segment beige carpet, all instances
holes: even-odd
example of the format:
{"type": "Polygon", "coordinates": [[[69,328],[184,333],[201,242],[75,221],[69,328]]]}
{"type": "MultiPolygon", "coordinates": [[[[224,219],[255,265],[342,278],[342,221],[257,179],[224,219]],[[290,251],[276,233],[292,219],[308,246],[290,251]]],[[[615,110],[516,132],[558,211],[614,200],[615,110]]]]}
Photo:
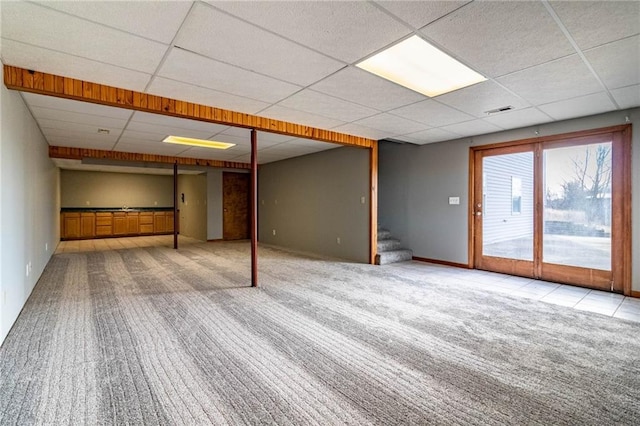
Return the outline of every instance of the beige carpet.
{"type": "Polygon", "coordinates": [[[164,246],[101,252],[55,254],[0,351],[0,425],[11,424],[293,424],[298,425],[385,424],[580,424],[640,424],[640,324],[481,291],[431,278],[416,267],[366,265],[334,262],[265,247],[260,248],[261,289],[249,288],[249,245],[245,243],[192,244],[176,252],[164,246]]]}

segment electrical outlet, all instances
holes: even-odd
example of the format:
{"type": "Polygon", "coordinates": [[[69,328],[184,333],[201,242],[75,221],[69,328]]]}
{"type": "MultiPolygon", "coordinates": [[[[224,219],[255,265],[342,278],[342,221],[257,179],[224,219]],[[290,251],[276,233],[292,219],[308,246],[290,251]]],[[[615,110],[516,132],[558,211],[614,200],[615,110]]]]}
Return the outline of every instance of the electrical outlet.
{"type": "Polygon", "coordinates": [[[26,264],[26,277],[29,277],[30,269],[29,264],[26,264]]]}
{"type": "Polygon", "coordinates": [[[86,203],[87,207],[88,206],[90,205],[90,201],[87,200],[86,203]]]}
{"type": "Polygon", "coordinates": [[[365,196],[362,196],[360,199],[361,204],[365,204],[366,200],[365,196]]]}
{"type": "Polygon", "coordinates": [[[154,201],[154,205],[157,206],[158,204],[158,202],[156,201],[154,201]]]}
{"type": "Polygon", "coordinates": [[[339,237],[338,236],[336,240],[338,245],[341,245],[341,238],[339,237]]]}
{"type": "Polygon", "coordinates": [[[45,251],[48,252],[48,243],[45,243],[45,251]]]}
{"type": "Polygon", "coordinates": [[[273,228],[272,233],[275,237],[276,233],[276,230],[274,229],[273,228]]]}
{"type": "Polygon", "coordinates": [[[261,200],[261,205],[264,205],[265,203],[265,201],[263,200],[261,200]]]}

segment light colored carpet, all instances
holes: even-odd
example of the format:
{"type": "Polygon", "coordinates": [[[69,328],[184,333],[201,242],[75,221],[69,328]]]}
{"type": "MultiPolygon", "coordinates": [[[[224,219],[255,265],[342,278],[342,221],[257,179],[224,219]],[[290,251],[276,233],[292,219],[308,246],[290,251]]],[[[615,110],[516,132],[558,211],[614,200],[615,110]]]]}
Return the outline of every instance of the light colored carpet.
{"type": "Polygon", "coordinates": [[[13,424],[323,424],[498,424],[640,424],[640,324],[482,291],[434,279],[412,266],[375,266],[327,261],[266,247],[260,248],[260,289],[249,288],[249,245],[245,243],[192,244],[176,252],[166,246],[103,252],[55,254],[0,351],[0,425],[13,424]]]}

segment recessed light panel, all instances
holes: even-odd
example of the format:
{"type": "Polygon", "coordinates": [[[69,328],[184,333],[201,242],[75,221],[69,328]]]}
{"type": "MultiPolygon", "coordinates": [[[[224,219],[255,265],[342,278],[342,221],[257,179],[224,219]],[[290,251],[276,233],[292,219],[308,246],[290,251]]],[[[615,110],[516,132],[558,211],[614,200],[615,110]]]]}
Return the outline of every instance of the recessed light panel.
{"type": "Polygon", "coordinates": [[[478,83],[486,80],[486,78],[433,46],[418,36],[413,36],[355,65],[356,66],[393,82],[430,97],[436,96],[478,83]]]}
{"type": "Polygon", "coordinates": [[[227,149],[236,145],[232,143],[221,142],[206,140],[183,137],[175,136],[169,136],[163,140],[163,142],[177,144],[193,146],[206,148],[221,149],[227,149]]]}

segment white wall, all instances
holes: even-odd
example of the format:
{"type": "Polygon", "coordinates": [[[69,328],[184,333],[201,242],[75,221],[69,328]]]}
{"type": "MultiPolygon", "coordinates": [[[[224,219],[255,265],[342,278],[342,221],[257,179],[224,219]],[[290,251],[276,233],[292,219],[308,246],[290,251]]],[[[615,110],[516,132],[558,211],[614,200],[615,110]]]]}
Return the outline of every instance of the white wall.
{"type": "Polygon", "coordinates": [[[223,217],[222,190],[223,192],[222,170],[210,170],[207,174],[207,239],[212,240],[223,239],[223,217]]]}
{"type": "Polygon", "coordinates": [[[59,241],[59,170],[48,157],[48,145],[18,92],[7,90],[2,84],[0,95],[1,110],[0,135],[0,286],[0,343],[4,340],[48,262],[59,241]],[[27,267],[30,263],[31,269],[27,277],[27,267]]]}
{"type": "Polygon", "coordinates": [[[640,292],[640,108],[626,110],[473,137],[419,146],[408,144],[381,143],[379,158],[379,224],[390,229],[405,245],[413,250],[415,256],[464,264],[468,264],[468,191],[469,147],[473,145],[483,145],[535,137],[535,130],[542,136],[553,135],[624,124],[628,116],[632,124],[632,248],[632,289],[640,292]],[[460,196],[460,205],[448,205],[448,196],[460,196]]]}

